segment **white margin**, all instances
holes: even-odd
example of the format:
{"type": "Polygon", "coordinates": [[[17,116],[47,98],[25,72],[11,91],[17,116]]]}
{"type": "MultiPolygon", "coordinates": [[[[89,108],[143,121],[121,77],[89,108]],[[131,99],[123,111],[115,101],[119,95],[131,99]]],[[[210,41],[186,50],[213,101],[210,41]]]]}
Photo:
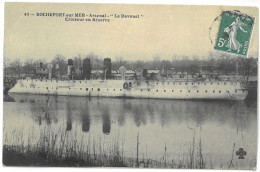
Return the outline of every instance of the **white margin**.
{"type": "MultiPolygon", "coordinates": [[[[43,2],[74,3],[104,3],[109,4],[107,3],[118,4],[147,4],[182,5],[215,5],[238,6],[255,6],[260,8],[260,1],[258,0],[201,0],[197,1],[191,0],[177,0],[173,1],[169,0],[121,0],[74,0],[76,1],[68,0],[50,0],[46,1],[42,0],[8,0],[6,1],[0,1],[0,12],[1,16],[0,25],[0,35],[1,39],[0,44],[1,49],[0,49],[2,57],[0,63],[1,69],[0,76],[2,79],[2,83],[0,87],[2,91],[3,89],[3,55],[4,33],[4,2],[43,2]]],[[[0,165],[1,171],[8,171],[31,172],[44,172],[48,171],[52,172],[57,171],[66,172],[77,171],[81,171],[110,172],[114,171],[118,172],[122,170],[127,171],[138,171],[143,172],[152,170],[159,172],[168,171],[169,169],[146,169],[124,168],[49,168],[43,167],[39,168],[33,167],[27,168],[29,167],[3,167],[3,165],[0,165]]],[[[1,104],[0,131],[0,155],[1,153],[0,160],[2,164],[2,147],[3,125],[3,102],[1,104]]],[[[260,171],[260,149],[258,148],[257,151],[257,171],[260,171]]],[[[260,35],[258,30],[258,58],[259,56],[259,35],[260,35]]],[[[170,169],[174,171],[191,171],[191,170],[180,170],[170,169]]],[[[242,170],[227,170],[229,171],[242,172],[242,170]]],[[[259,130],[258,126],[258,147],[259,147],[259,130]]],[[[203,170],[203,172],[212,172],[212,170],[203,170]]],[[[0,97],[3,101],[3,91],[2,92],[0,97]]],[[[201,170],[192,170],[194,172],[201,172],[201,170]]],[[[259,77],[260,71],[258,67],[258,81],[259,77]]],[[[258,108],[260,104],[258,99],[258,108]]],[[[258,125],[259,127],[259,116],[258,119],[258,125]]],[[[259,108],[257,112],[259,115],[259,108]]],[[[258,97],[259,95],[259,89],[258,91],[258,97]]],[[[213,170],[216,171],[221,171],[219,170],[213,170]]],[[[259,20],[259,15],[258,18],[259,20]]],[[[258,63],[259,65],[259,60],[258,63]]]]}

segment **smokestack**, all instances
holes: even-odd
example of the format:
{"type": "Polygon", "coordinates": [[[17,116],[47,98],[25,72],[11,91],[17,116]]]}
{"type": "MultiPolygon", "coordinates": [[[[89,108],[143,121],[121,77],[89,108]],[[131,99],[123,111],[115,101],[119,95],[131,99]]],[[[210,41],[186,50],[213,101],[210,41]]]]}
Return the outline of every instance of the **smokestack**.
{"type": "Polygon", "coordinates": [[[83,79],[85,79],[89,80],[91,76],[91,62],[89,58],[85,58],[83,61],[83,79]]]}
{"type": "Polygon", "coordinates": [[[104,61],[104,74],[106,74],[106,78],[111,78],[111,59],[109,58],[105,58],[104,61]]]}
{"type": "Polygon", "coordinates": [[[73,60],[72,59],[68,59],[68,71],[67,69],[69,79],[71,80],[72,78],[72,72],[73,68],[72,70],[73,66],[73,60]]]}

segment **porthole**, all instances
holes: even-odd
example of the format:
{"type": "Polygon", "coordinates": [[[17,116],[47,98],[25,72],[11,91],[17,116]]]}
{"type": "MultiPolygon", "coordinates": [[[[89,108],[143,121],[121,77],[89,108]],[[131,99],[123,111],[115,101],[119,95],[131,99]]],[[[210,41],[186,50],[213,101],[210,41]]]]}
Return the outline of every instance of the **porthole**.
{"type": "Polygon", "coordinates": [[[158,90],[155,91],[158,92],[158,90]]]}
{"type": "Polygon", "coordinates": [[[174,90],[171,91],[174,92],[174,90]]]}
{"type": "Polygon", "coordinates": [[[45,88],[48,89],[48,87],[45,88]]]}
{"type": "Polygon", "coordinates": [[[100,88],[98,88],[97,91],[100,91],[100,88]]]}
{"type": "Polygon", "coordinates": [[[166,92],[166,90],[163,91],[166,92]]]}
{"type": "Polygon", "coordinates": [[[115,92],[115,89],[114,90],[115,92]]]}
{"type": "Polygon", "coordinates": [[[221,90],[219,90],[219,93],[221,93],[221,90]]]}

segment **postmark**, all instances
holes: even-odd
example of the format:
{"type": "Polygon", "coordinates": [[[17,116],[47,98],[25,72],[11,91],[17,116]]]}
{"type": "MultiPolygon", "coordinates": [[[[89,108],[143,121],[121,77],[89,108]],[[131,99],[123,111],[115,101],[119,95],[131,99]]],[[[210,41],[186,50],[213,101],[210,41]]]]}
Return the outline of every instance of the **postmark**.
{"type": "Polygon", "coordinates": [[[214,49],[221,51],[237,55],[239,55],[247,57],[253,29],[255,19],[246,14],[244,14],[238,11],[223,11],[221,15],[221,19],[220,23],[217,37],[214,49]]]}

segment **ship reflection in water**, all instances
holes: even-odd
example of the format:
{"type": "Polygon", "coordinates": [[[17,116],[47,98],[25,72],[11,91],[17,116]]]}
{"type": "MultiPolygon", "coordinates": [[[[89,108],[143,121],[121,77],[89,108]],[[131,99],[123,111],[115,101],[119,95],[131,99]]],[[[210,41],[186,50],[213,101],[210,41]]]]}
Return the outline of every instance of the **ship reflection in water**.
{"type": "Polygon", "coordinates": [[[76,138],[86,137],[93,138],[103,137],[106,143],[116,138],[123,139],[125,155],[130,157],[135,156],[137,136],[139,132],[140,151],[140,155],[148,156],[154,159],[164,154],[166,144],[168,153],[177,154],[190,148],[184,145],[191,142],[194,136],[200,139],[203,145],[203,153],[210,155],[214,155],[216,159],[230,159],[234,143],[237,149],[241,147],[248,152],[246,158],[252,160],[256,159],[257,137],[257,113],[256,102],[247,103],[243,101],[197,101],[138,99],[123,99],[95,98],[60,96],[53,96],[18,94],[11,94],[11,96],[16,102],[4,102],[4,121],[5,133],[10,133],[14,129],[26,130],[30,126],[37,126],[48,125],[54,128],[63,128],[64,131],[75,133],[76,138]]]}

